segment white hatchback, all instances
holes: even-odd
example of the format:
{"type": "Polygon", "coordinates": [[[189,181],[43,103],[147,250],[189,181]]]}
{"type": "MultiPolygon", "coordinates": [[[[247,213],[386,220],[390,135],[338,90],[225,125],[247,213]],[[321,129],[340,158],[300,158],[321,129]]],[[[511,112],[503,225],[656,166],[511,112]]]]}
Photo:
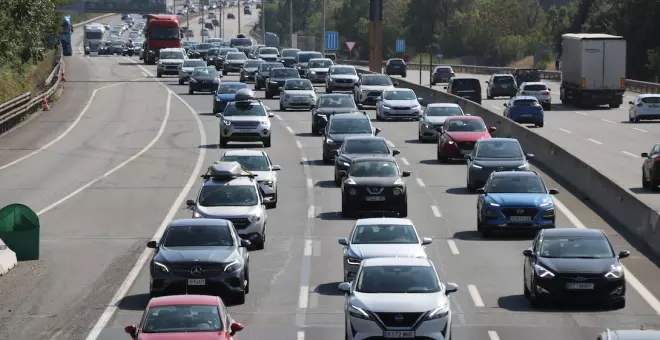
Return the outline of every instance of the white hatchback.
{"type": "Polygon", "coordinates": [[[532,96],[536,98],[543,107],[545,111],[551,111],[551,102],[552,102],[550,89],[544,83],[540,82],[526,82],[521,84],[519,88],[516,96],[532,96]]]}
{"type": "Polygon", "coordinates": [[[629,104],[631,105],[629,111],[629,121],[637,123],[641,120],[651,120],[660,119],[660,94],[640,94],[634,101],[630,101],[629,104]]]}

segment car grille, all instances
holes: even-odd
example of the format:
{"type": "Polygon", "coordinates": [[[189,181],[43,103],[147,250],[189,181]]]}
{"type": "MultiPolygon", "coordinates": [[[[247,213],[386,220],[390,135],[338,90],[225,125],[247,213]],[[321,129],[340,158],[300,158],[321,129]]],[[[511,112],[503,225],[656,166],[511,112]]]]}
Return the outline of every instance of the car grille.
{"type": "Polygon", "coordinates": [[[178,277],[191,278],[200,278],[211,277],[216,276],[224,271],[225,264],[221,263],[187,263],[183,264],[173,264],[167,265],[173,275],[178,277]],[[202,270],[201,274],[197,275],[192,275],[191,269],[195,266],[200,266],[202,270]]]}
{"type": "Polygon", "coordinates": [[[234,126],[247,127],[254,127],[259,125],[259,122],[247,121],[234,121],[236,122],[232,122],[233,127],[234,126]]]}
{"type": "Polygon", "coordinates": [[[506,217],[515,216],[528,216],[535,217],[538,211],[538,209],[534,208],[504,208],[503,207],[502,212],[506,217]]]}
{"type": "Polygon", "coordinates": [[[410,110],[411,108],[406,106],[402,106],[400,107],[393,107],[393,109],[398,110],[410,110]]]}
{"type": "Polygon", "coordinates": [[[245,218],[227,218],[225,219],[231,221],[235,228],[238,229],[243,229],[247,227],[250,223],[249,219],[245,218]]]}
{"type": "Polygon", "coordinates": [[[475,142],[457,142],[456,144],[459,149],[466,150],[473,150],[475,145],[475,142]]]}
{"type": "Polygon", "coordinates": [[[316,73],[315,71],[316,75],[321,76],[326,76],[327,74],[327,72],[322,72],[316,71],[316,73]]]}
{"type": "Polygon", "coordinates": [[[377,97],[381,95],[382,93],[382,91],[370,91],[368,94],[369,97],[377,97]]]}
{"type": "Polygon", "coordinates": [[[416,313],[386,313],[383,312],[379,313],[375,313],[382,322],[386,327],[405,327],[409,328],[413,326],[417,321],[423,313],[418,312],[416,313]],[[403,320],[397,321],[397,317],[403,317],[403,320]]]}
{"type": "Polygon", "coordinates": [[[351,79],[335,79],[334,81],[338,83],[353,83],[353,80],[351,79]]]}
{"type": "Polygon", "coordinates": [[[560,278],[567,281],[576,282],[593,281],[601,278],[602,274],[562,274],[558,277],[560,278]]]}

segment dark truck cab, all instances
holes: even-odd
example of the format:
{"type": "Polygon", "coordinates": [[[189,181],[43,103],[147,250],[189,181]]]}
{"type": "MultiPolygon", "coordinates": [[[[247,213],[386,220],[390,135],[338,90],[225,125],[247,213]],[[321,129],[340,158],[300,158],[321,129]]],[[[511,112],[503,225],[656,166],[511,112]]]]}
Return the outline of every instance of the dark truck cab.
{"type": "Polygon", "coordinates": [[[540,82],[541,80],[539,71],[535,69],[531,68],[523,68],[519,69],[515,69],[512,74],[518,87],[519,88],[522,83],[529,82],[540,82]]]}

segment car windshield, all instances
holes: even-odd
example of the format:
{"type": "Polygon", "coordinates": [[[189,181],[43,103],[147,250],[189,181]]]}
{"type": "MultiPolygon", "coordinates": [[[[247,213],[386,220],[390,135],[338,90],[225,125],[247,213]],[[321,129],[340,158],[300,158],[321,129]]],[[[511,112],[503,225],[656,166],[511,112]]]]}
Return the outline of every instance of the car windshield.
{"type": "Polygon", "coordinates": [[[248,38],[233,38],[235,39],[231,39],[231,45],[234,46],[240,46],[247,47],[252,46],[252,40],[248,38]]]}
{"type": "Polygon", "coordinates": [[[660,104],[660,97],[645,97],[641,99],[641,102],[647,104],[660,104]]]}
{"type": "Polygon", "coordinates": [[[501,76],[497,77],[494,77],[494,78],[493,82],[496,84],[513,84],[514,82],[514,81],[513,77],[509,76],[501,76]]]}
{"type": "Polygon", "coordinates": [[[523,154],[519,144],[514,142],[509,142],[494,141],[490,142],[480,143],[477,151],[476,158],[522,158],[523,154]]]}
{"type": "Polygon", "coordinates": [[[452,89],[459,91],[476,91],[474,90],[480,91],[481,87],[480,81],[477,79],[454,79],[453,83],[452,84],[452,89]]]}
{"type": "Polygon", "coordinates": [[[227,54],[227,59],[230,60],[247,60],[247,56],[244,53],[240,52],[232,52],[227,54]]]}
{"type": "Polygon", "coordinates": [[[246,104],[242,103],[238,105],[234,104],[228,105],[223,115],[224,117],[237,116],[252,116],[267,117],[267,113],[263,106],[250,103],[246,104]]]}
{"type": "Polygon", "coordinates": [[[324,58],[322,57],[324,56],[319,53],[300,53],[296,54],[297,61],[301,63],[305,63],[309,61],[310,59],[319,58],[324,58]]]}
{"type": "Polygon", "coordinates": [[[310,81],[301,79],[298,79],[294,80],[290,80],[286,81],[284,88],[286,90],[306,90],[313,91],[314,89],[310,81]]]}
{"type": "Polygon", "coordinates": [[[172,306],[158,306],[150,307],[145,314],[147,314],[141,329],[142,333],[175,333],[198,332],[221,332],[224,328],[223,323],[217,306],[205,305],[176,305],[172,306]]]}
{"type": "Polygon", "coordinates": [[[218,88],[217,93],[220,94],[234,94],[239,90],[248,88],[247,84],[224,84],[220,83],[220,85],[218,88]]]}
{"type": "Polygon", "coordinates": [[[397,90],[394,90],[390,91],[385,91],[384,95],[384,99],[387,100],[414,100],[416,99],[416,95],[413,91],[397,90]]]}
{"type": "Polygon", "coordinates": [[[216,186],[211,185],[209,186],[204,186],[201,191],[198,204],[203,207],[235,206],[255,206],[258,202],[258,194],[254,186],[230,186],[226,185],[216,186]]]}
{"type": "Polygon", "coordinates": [[[280,63],[271,63],[267,64],[263,64],[259,65],[261,72],[269,72],[271,69],[276,68],[284,68],[284,65],[280,63]]]}
{"type": "Polygon", "coordinates": [[[333,65],[332,61],[328,60],[314,60],[316,61],[311,61],[308,66],[310,68],[328,68],[333,65]]]}
{"type": "Polygon", "coordinates": [[[448,121],[446,125],[446,131],[453,132],[453,131],[460,132],[482,132],[487,131],[485,124],[481,120],[471,119],[453,119],[448,121]]]}
{"type": "Polygon", "coordinates": [[[338,96],[322,96],[317,104],[319,108],[348,108],[352,109],[356,108],[353,98],[348,95],[342,95],[338,96]]]}
{"type": "Polygon", "coordinates": [[[114,42],[113,41],[113,46],[124,46],[124,42],[118,41],[114,42]]]}
{"type": "Polygon", "coordinates": [[[245,168],[251,171],[270,171],[270,166],[268,160],[265,156],[258,156],[250,155],[252,156],[240,155],[225,155],[222,159],[222,161],[228,161],[226,162],[234,161],[239,163],[245,168]]]}
{"type": "Polygon", "coordinates": [[[103,33],[100,31],[86,31],[85,33],[85,37],[88,39],[102,39],[103,37],[103,33]]]}
{"type": "Polygon", "coordinates": [[[282,57],[296,57],[296,56],[299,51],[300,50],[292,49],[282,50],[282,57]]]}
{"type": "Polygon", "coordinates": [[[419,241],[413,225],[394,225],[380,224],[378,225],[357,225],[351,241],[352,244],[418,244],[419,241]]]}
{"type": "Polygon", "coordinates": [[[196,77],[210,77],[217,78],[218,74],[215,68],[213,67],[204,67],[200,68],[196,68],[191,76],[196,77]]]}
{"type": "Polygon", "coordinates": [[[329,134],[345,134],[368,133],[372,133],[372,128],[369,119],[365,115],[363,120],[362,117],[354,119],[337,119],[331,120],[329,128],[329,134]]]}
{"type": "Polygon", "coordinates": [[[395,163],[390,161],[364,161],[354,163],[350,168],[349,173],[351,177],[398,177],[399,175],[398,169],[395,163]]]}
{"type": "Polygon", "coordinates": [[[299,78],[299,74],[297,70],[288,68],[276,68],[278,69],[274,69],[271,71],[273,79],[274,78],[288,78],[286,77],[293,78],[299,78]]]}
{"type": "Polygon", "coordinates": [[[441,291],[440,285],[434,270],[429,266],[369,266],[362,269],[357,280],[356,291],[362,293],[380,293],[401,294],[424,293],[436,293],[441,291]]]}
{"type": "Polygon", "coordinates": [[[226,49],[221,49],[219,55],[222,56],[226,56],[228,53],[233,52],[239,52],[234,48],[228,48],[226,49]]]}
{"type": "Polygon", "coordinates": [[[488,189],[488,193],[518,193],[522,194],[526,193],[535,194],[540,194],[547,193],[547,190],[542,180],[537,176],[521,175],[523,176],[513,176],[507,175],[505,176],[494,176],[490,181],[488,189]]]}
{"type": "Polygon", "coordinates": [[[182,52],[178,51],[161,51],[160,54],[160,59],[164,60],[167,59],[184,59],[182,52]]]}
{"type": "Polygon", "coordinates": [[[399,59],[390,59],[389,62],[390,65],[404,65],[404,64],[403,60],[399,59]]]}
{"type": "Polygon", "coordinates": [[[355,75],[357,74],[355,69],[350,67],[335,67],[330,69],[330,74],[335,75],[355,75]]]}
{"type": "Polygon", "coordinates": [[[540,91],[546,91],[547,89],[546,85],[540,84],[536,84],[532,85],[525,85],[522,90],[523,92],[526,91],[531,91],[535,92],[540,91]]]}
{"type": "Polygon", "coordinates": [[[533,99],[518,99],[520,100],[516,100],[513,102],[513,106],[529,107],[530,106],[540,106],[540,105],[537,100],[533,99]]]}
{"type": "Polygon", "coordinates": [[[427,116],[464,116],[464,114],[461,108],[460,107],[448,106],[447,107],[431,106],[432,107],[427,107],[425,114],[427,116]]]}
{"type": "Polygon", "coordinates": [[[540,256],[546,258],[591,258],[598,259],[614,257],[614,253],[609,243],[605,237],[558,237],[544,237],[539,248],[540,256]]]}
{"type": "Polygon", "coordinates": [[[278,50],[275,48],[262,48],[259,50],[259,54],[270,55],[275,55],[279,54],[278,50]]]}
{"type": "Polygon", "coordinates": [[[220,226],[210,225],[208,226],[198,225],[192,226],[178,226],[170,228],[165,237],[163,246],[168,248],[177,247],[217,247],[230,246],[234,245],[234,242],[228,226],[220,226]]]}
{"type": "Polygon", "coordinates": [[[448,74],[453,73],[453,70],[451,68],[445,67],[438,67],[440,68],[436,68],[434,73],[439,74],[448,74]]]}
{"type": "Polygon", "coordinates": [[[255,60],[249,60],[245,62],[244,67],[245,68],[255,68],[259,65],[263,63],[263,61],[255,60]]]}
{"type": "Polygon", "coordinates": [[[186,60],[183,65],[184,68],[202,67],[206,66],[206,62],[205,62],[201,60],[186,60]]]}
{"type": "Polygon", "coordinates": [[[346,139],[343,144],[343,153],[350,154],[389,154],[390,152],[389,148],[385,140],[381,139],[346,139]]]}
{"type": "Polygon", "coordinates": [[[385,76],[363,76],[362,79],[361,83],[362,85],[373,86],[384,86],[393,85],[392,82],[389,77],[385,76]]]}
{"type": "Polygon", "coordinates": [[[208,56],[218,56],[219,54],[219,49],[213,48],[208,51],[208,56]]]}
{"type": "Polygon", "coordinates": [[[179,41],[180,37],[180,32],[178,27],[160,27],[156,28],[149,28],[149,39],[154,40],[175,40],[179,41]]]}

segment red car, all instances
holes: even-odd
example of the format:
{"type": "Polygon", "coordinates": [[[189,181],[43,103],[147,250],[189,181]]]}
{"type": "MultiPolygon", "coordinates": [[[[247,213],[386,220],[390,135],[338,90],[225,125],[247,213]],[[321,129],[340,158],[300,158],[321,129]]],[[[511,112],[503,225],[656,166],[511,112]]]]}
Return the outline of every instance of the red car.
{"type": "Polygon", "coordinates": [[[237,340],[236,333],[244,329],[243,325],[233,320],[220,298],[216,296],[198,295],[175,295],[164,297],[152,298],[146,308],[139,326],[133,325],[125,327],[125,331],[135,340],[237,340]]]}
{"type": "Polygon", "coordinates": [[[477,140],[487,138],[491,138],[491,133],[495,131],[495,127],[487,127],[483,119],[477,116],[453,116],[446,119],[444,124],[441,128],[441,135],[438,140],[437,149],[437,158],[439,162],[444,162],[454,158],[459,158],[463,159],[466,155],[471,153],[477,140]]]}

